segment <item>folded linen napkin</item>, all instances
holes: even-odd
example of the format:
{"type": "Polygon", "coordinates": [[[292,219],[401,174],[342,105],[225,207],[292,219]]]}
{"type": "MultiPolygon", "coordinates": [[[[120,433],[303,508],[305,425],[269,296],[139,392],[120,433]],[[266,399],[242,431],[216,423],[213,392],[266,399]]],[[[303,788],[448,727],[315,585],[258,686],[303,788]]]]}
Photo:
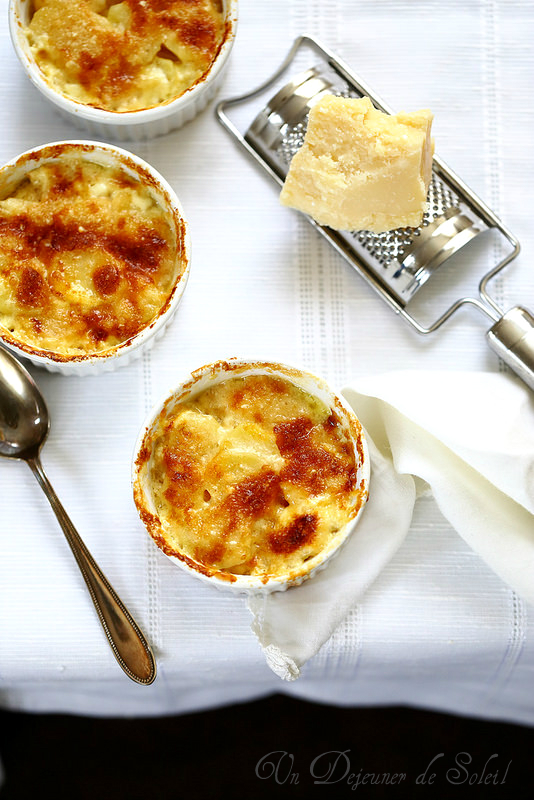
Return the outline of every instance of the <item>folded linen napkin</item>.
{"type": "Polygon", "coordinates": [[[534,601],[534,393],[512,375],[492,373],[399,371],[356,381],[342,392],[362,422],[368,437],[371,461],[370,500],[356,528],[344,548],[325,570],[301,586],[283,593],[249,597],[248,604],[253,616],[252,626],[272,670],[284,680],[298,679],[302,665],[320,649],[395,553],[408,532],[418,492],[429,492],[450,524],[504,581],[528,602],[534,601]]]}

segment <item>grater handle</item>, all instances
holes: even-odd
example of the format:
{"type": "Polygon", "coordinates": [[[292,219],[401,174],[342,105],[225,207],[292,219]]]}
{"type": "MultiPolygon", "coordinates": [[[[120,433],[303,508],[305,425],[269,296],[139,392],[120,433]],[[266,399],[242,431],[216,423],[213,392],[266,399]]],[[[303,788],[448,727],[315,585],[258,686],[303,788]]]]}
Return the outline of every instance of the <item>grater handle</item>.
{"type": "Polygon", "coordinates": [[[497,354],[530,388],[534,390],[534,316],[523,307],[515,306],[503,315],[492,327],[487,333],[487,338],[490,346],[497,354]]]}

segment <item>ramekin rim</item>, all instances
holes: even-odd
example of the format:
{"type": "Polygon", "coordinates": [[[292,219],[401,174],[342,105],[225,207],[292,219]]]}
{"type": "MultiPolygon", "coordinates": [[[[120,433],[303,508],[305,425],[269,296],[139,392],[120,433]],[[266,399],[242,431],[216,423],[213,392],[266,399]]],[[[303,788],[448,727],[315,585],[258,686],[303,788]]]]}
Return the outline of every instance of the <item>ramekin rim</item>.
{"type": "MultiPolygon", "coordinates": [[[[136,488],[140,483],[138,462],[142,447],[151,427],[156,421],[167,402],[178,395],[177,399],[187,395],[192,388],[219,365],[230,365],[232,372],[245,371],[249,368],[255,369],[272,368],[273,373],[282,374],[289,379],[293,376],[303,375],[325,390],[342,408],[349,420],[357,422],[362,452],[362,457],[360,467],[359,486],[363,488],[362,502],[354,516],[347,521],[337,534],[330,546],[324,549],[308,562],[310,566],[304,570],[267,578],[266,582],[261,576],[235,575],[230,578],[223,578],[216,574],[207,574],[202,571],[202,565],[197,569],[175,555],[170,554],[158,547],[168,559],[194,576],[218,588],[238,592],[246,592],[262,593],[286,589],[310,578],[334,556],[350,537],[367,505],[371,470],[369,450],[364,429],[356,413],[343,396],[340,391],[336,390],[321,376],[304,367],[296,366],[279,361],[233,356],[208,363],[188,373],[193,379],[185,394],[178,394],[189,383],[187,375],[172,387],[162,392],[145,416],[135,441],[131,463],[131,482],[136,510],[140,512],[136,499],[136,488]]],[[[157,547],[158,546],[145,522],[141,520],[157,547]]]]}
{"type": "Polygon", "coordinates": [[[216,57],[203,76],[179,96],[152,107],[122,112],[94,107],[68,97],[60,92],[53,89],[44,78],[34,59],[30,57],[21,43],[22,25],[16,15],[16,7],[21,0],[9,0],[8,13],[8,20],[10,35],[15,52],[32,83],[47,99],[63,111],[92,123],[98,123],[120,127],[132,125],[141,125],[158,121],[186,108],[194,102],[199,94],[214,81],[226,63],[232,49],[236,35],[238,15],[238,0],[226,0],[228,7],[227,11],[228,31],[216,57]]]}
{"type": "Polygon", "coordinates": [[[113,362],[126,354],[134,352],[155,336],[174,314],[183,295],[190,274],[191,256],[191,240],[189,226],[180,200],[173,188],[159,171],[143,158],[120,146],[112,143],[79,138],[47,142],[28,149],[22,152],[0,165],[0,178],[11,168],[15,168],[24,159],[36,153],[35,162],[39,163],[38,154],[52,148],[70,146],[73,150],[77,147],[86,147],[110,153],[125,161],[131,161],[137,167],[150,175],[170,205],[174,217],[179,217],[182,227],[182,253],[181,260],[184,267],[175,283],[165,308],[152,322],[146,325],[132,337],[98,353],[75,355],[63,358],[52,352],[48,356],[45,351],[28,346],[8,334],[0,333],[0,339],[13,351],[36,365],[45,367],[51,365],[60,371],[63,366],[66,372],[75,371],[78,365],[81,369],[113,362]]]}

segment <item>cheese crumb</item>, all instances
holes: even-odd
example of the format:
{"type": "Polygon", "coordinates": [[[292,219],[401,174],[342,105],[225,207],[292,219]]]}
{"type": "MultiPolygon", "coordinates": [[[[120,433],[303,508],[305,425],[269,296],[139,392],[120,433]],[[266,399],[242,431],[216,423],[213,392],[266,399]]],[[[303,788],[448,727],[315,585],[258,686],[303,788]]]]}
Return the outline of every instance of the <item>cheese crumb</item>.
{"type": "Polygon", "coordinates": [[[429,110],[390,115],[375,109],[369,98],[350,99],[327,94],[310,110],[308,126],[303,144],[293,158],[280,197],[281,203],[304,212],[321,224],[339,230],[366,230],[378,233],[402,227],[416,227],[421,224],[426,205],[427,194],[432,172],[433,141],[430,134],[433,116],[429,110]]]}

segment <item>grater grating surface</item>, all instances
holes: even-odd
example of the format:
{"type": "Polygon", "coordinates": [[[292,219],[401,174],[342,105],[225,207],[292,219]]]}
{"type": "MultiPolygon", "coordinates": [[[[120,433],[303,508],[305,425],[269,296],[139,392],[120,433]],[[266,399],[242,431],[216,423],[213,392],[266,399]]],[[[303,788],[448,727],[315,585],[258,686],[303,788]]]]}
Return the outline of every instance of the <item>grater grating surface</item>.
{"type": "MultiPolygon", "coordinates": [[[[498,218],[438,156],[434,156],[432,176],[427,197],[427,208],[419,228],[402,228],[378,234],[367,231],[336,231],[307,218],[310,222],[383,298],[389,305],[421,334],[434,332],[462,306],[473,306],[490,318],[493,324],[487,335],[489,346],[534,390],[534,317],[526,309],[516,306],[504,314],[488,292],[487,285],[520,251],[519,243],[498,218]],[[457,298],[432,324],[423,324],[410,313],[408,306],[421,287],[440,269],[446,268],[454,255],[490,229],[503,237],[506,253],[480,280],[476,297],[465,296],[457,298]]],[[[368,97],[377,108],[387,113],[393,113],[352,71],[331,52],[310,37],[302,36],[295,41],[285,60],[272,77],[251,92],[218,103],[217,114],[220,122],[255,160],[280,186],[284,183],[291,159],[303,143],[310,109],[327,93],[350,97],[368,97]],[[229,107],[247,106],[254,99],[277,87],[275,92],[247,126],[243,134],[226,113],[229,107]],[[304,50],[313,52],[316,61],[312,67],[300,72],[280,87],[280,80],[299,59],[304,50]]]]}

